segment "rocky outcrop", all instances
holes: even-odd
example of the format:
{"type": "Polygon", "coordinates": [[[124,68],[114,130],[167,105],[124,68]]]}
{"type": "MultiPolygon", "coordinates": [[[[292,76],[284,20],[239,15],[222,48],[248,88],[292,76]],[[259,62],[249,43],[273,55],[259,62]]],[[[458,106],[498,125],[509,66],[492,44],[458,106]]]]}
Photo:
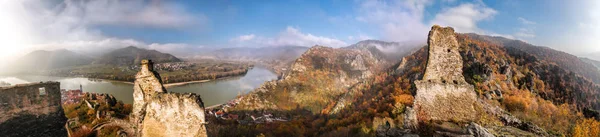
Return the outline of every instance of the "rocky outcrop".
{"type": "Polygon", "coordinates": [[[373,129],[375,130],[376,136],[381,137],[398,137],[402,136],[403,137],[414,137],[414,136],[418,137],[418,135],[416,134],[411,133],[411,129],[404,129],[395,124],[394,120],[388,117],[381,118],[377,117],[376,116],[373,120],[373,129]]]}
{"type": "Polygon", "coordinates": [[[10,137],[13,136],[67,136],[67,132],[65,128],[65,124],[67,120],[61,105],[60,84],[59,82],[42,82],[38,83],[22,84],[0,88],[0,136],[10,137]]]}
{"type": "Polygon", "coordinates": [[[141,70],[136,75],[136,80],[134,84],[134,98],[133,111],[131,117],[132,122],[137,126],[137,136],[147,137],[166,136],[191,137],[206,136],[204,105],[199,95],[191,93],[179,94],[181,93],[169,93],[164,87],[161,82],[160,77],[153,69],[152,61],[148,60],[142,60],[141,70]]]}
{"type": "Polygon", "coordinates": [[[347,86],[351,85],[371,76],[382,66],[387,63],[386,62],[367,51],[364,51],[356,49],[343,49],[345,48],[336,49],[317,45],[309,49],[291,65],[292,70],[286,78],[288,78],[300,75],[306,71],[330,71],[333,73],[338,73],[342,76],[338,79],[347,86]]]}
{"type": "Polygon", "coordinates": [[[417,90],[414,104],[418,119],[422,121],[435,120],[444,121],[467,122],[474,121],[477,115],[475,110],[477,98],[473,86],[465,82],[462,72],[463,65],[461,56],[459,52],[459,46],[453,28],[449,27],[442,28],[442,27],[435,25],[429,33],[428,42],[429,52],[429,56],[425,73],[423,79],[415,82],[417,90]]]}
{"type": "Polygon", "coordinates": [[[467,125],[467,132],[471,135],[472,135],[476,137],[494,137],[494,135],[490,133],[487,129],[475,123],[471,123],[468,127],[467,125]]]}

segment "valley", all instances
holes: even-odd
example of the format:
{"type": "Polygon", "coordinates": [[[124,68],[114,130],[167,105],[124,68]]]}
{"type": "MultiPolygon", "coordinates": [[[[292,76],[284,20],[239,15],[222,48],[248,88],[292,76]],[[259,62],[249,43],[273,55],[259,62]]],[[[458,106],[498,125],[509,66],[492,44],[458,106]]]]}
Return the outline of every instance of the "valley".
{"type": "Polygon", "coordinates": [[[156,69],[163,74],[160,78],[166,83],[173,84],[177,84],[199,82],[230,77],[243,76],[247,71],[253,67],[253,64],[236,61],[228,61],[209,59],[187,61],[183,61],[169,54],[159,52],[154,50],[149,50],[131,46],[114,50],[96,59],[66,50],[46,51],[34,51],[20,58],[14,66],[5,69],[10,70],[4,72],[4,75],[40,75],[62,77],[82,77],[94,79],[100,79],[127,82],[133,82],[135,74],[139,68],[139,64],[133,62],[146,58],[157,60],[156,69]]]}

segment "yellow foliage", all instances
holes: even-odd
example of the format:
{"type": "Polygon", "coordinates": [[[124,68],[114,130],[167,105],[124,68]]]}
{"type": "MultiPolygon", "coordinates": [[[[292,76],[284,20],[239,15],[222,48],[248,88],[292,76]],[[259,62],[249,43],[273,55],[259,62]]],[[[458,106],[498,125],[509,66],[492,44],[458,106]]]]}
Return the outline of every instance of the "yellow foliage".
{"type": "Polygon", "coordinates": [[[590,118],[590,119],[579,120],[573,129],[572,134],[573,137],[600,137],[600,122],[590,118]]]}

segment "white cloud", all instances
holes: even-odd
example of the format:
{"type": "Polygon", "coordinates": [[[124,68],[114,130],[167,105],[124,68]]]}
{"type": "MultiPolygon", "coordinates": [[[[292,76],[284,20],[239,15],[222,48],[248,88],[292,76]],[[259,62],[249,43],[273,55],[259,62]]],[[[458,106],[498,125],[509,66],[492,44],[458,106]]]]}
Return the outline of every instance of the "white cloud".
{"type": "Polygon", "coordinates": [[[167,28],[177,28],[197,22],[205,21],[207,19],[202,15],[193,16],[185,11],[181,6],[164,1],[129,0],[92,0],[88,1],[78,0],[66,0],[58,6],[61,11],[58,16],[79,17],[83,20],[84,23],[95,24],[125,25],[136,26],[143,26],[167,28]]]}
{"type": "Polygon", "coordinates": [[[471,32],[484,34],[486,32],[481,29],[477,27],[477,22],[484,20],[493,18],[494,15],[497,14],[497,11],[493,9],[481,4],[476,4],[466,3],[460,5],[456,7],[449,8],[444,10],[440,13],[436,15],[434,19],[431,22],[431,24],[436,24],[444,26],[452,26],[457,32],[466,33],[471,32]]]}
{"type": "Polygon", "coordinates": [[[359,36],[348,36],[348,40],[352,41],[355,40],[359,41],[372,39],[370,36],[362,34],[357,35],[359,36]]]}
{"type": "Polygon", "coordinates": [[[523,38],[532,38],[536,36],[533,30],[532,29],[524,28],[520,28],[515,34],[515,36],[523,38]]]}
{"type": "Polygon", "coordinates": [[[246,35],[242,35],[238,37],[234,38],[229,41],[233,42],[241,42],[251,40],[255,38],[255,34],[250,34],[246,35]]]}
{"type": "Polygon", "coordinates": [[[200,26],[208,20],[202,15],[192,15],[180,6],[168,1],[126,0],[71,0],[57,1],[17,0],[2,0],[0,3],[0,32],[0,46],[2,50],[0,52],[0,62],[11,61],[8,59],[14,59],[31,51],[40,49],[49,50],[59,49],[63,48],[85,53],[93,53],[131,45],[141,47],[150,47],[146,43],[131,39],[118,38],[104,35],[101,30],[94,28],[99,25],[125,25],[128,27],[142,27],[175,29],[189,25],[200,26]]]}
{"type": "Polygon", "coordinates": [[[517,20],[523,25],[521,25],[522,27],[517,30],[514,35],[520,39],[527,39],[536,37],[535,31],[534,30],[537,23],[526,19],[522,17],[518,17],[517,20]]]}
{"type": "Polygon", "coordinates": [[[518,20],[523,24],[529,25],[533,25],[537,23],[532,21],[531,21],[521,17],[518,17],[518,20]]]}
{"type": "MultiPolygon", "coordinates": [[[[374,0],[362,1],[359,6],[358,15],[355,19],[358,21],[372,24],[379,27],[382,34],[383,40],[420,44],[424,43],[431,25],[436,24],[444,26],[451,26],[458,32],[464,33],[473,32],[481,34],[496,34],[492,32],[487,32],[477,26],[477,23],[486,20],[492,19],[497,13],[497,11],[484,5],[484,2],[470,3],[466,3],[453,7],[445,7],[441,12],[436,14],[432,20],[428,21],[424,21],[425,8],[433,3],[433,1],[425,0],[390,1],[374,0]]],[[[453,1],[444,1],[448,3],[453,1]]],[[[510,35],[502,35],[506,36],[510,35]]]]}
{"type": "Polygon", "coordinates": [[[425,42],[425,41],[429,27],[423,23],[424,8],[432,2],[425,0],[390,1],[374,0],[370,0],[368,1],[364,1],[359,5],[358,15],[355,19],[358,21],[373,24],[378,26],[383,34],[383,40],[404,42],[409,41],[414,41],[425,42]]]}
{"type": "Polygon", "coordinates": [[[515,39],[515,37],[511,35],[507,34],[502,34],[494,33],[490,33],[485,35],[496,36],[507,38],[510,39],[515,39]]]}
{"type": "MultiPolygon", "coordinates": [[[[595,52],[591,54],[595,54],[600,53],[600,46],[598,46],[600,35],[600,28],[598,24],[600,24],[600,7],[600,1],[590,1],[592,2],[581,3],[586,6],[581,6],[582,11],[576,15],[585,18],[578,21],[579,27],[576,28],[574,34],[569,37],[575,37],[568,40],[574,40],[569,43],[574,43],[581,46],[581,47],[587,49],[582,52],[595,52]]],[[[600,60],[600,56],[596,55],[595,59],[600,60]]]]}
{"type": "Polygon", "coordinates": [[[304,46],[308,47],[316,45],[319,45],[333,47],[338,47],[347,46],[348,44],[343,41],[337,39],[320,36],[316,36],[312,34],[308,33],[303,33],[297,28],[289,26],[287,28],[274,37],[262,37],[251,35],[252,38],[247,40],[241,41],[239,40],[244,37],[248,39],[248,35],[244,35],[237,37],[232,41],[234,45],[239,46],[287,46],[291,45],[296,46],[304,46]]]}
{"type": "Polygon", "coordinates": [[[190,57],[196,55],[197,53],[202,51],[205,47],[206,46],[197,45],[193,45],[182,43],[169,43],[163,44],[157,43],[153,43],[146,46],[149,49],[151,49],[166,53],[169,53],[175,55],[179,57],[190,57]]]}

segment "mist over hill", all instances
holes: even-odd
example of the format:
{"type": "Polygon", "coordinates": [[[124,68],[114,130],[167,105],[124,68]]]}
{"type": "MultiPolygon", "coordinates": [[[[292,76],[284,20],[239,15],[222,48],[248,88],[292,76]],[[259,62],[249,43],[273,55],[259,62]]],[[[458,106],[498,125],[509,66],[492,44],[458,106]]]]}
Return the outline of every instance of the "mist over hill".
{"type": "Polygon", "coordinates": [[[493,36],[478,35],[473,33],[469,33],[468,36],[474,39],[480,40],[488,42],[509,48],[514,48],[532,55],[540,59],[554,63],[567,70],[571,71],[591,80],[596,83],[600,83],[600,71],[598,71],[597,67],[591,64],[584,61],[577,56],[561,51],[552,49],[547,47],[533,45],[519,40],[513,40],[501,37],[493,36]]]}
{"type": "Polygon", "coordinates": [[[207,56],[211,56],[217,59],[234,60],[260,61],[271,60],[279,60],[287,62],[294,60],[297,58],[308,49],[308,47],[298,46],[269,46],[267,47],[257,47],[259,48],[248,47],[228,48],[218,49],[212,52],[207,54],[207,56]]]}
{"type": "Polygon", "coordinates": [[[600,72],[600,61],[595,60],[587,58],[581,58],[581,60],[594,66],[598,68],[600,72]]]}
{"type": "Polygon", "coordinates": [[[167,53],[163,53],[155,50],[151,50],[139,48],[132,46],[128,46],[128,47],[117,49],[103,55],[94,61],[93,64],[100,64],[123,65],[133,65],[137,64],[144,59],[148,59],[152,60],[156,63],[175,62],[181,62],[182,60],[172,55],[167,53]]]}
{"type": "Polygon", "coordinates": [[[77,66],[90,64],[93,60],[93,58],[77,53],[64,49],[51,51],[41,50],[37,50],[27,54],[17,59],[4,73],[20,73],[40,71],[44,70],[62,68],[77,66]]]}
{"type": "Polygon", "coordinates": [[[370,52],[375,56],[377,56],[385,59],[389,61],[396,61],[407,55],[411,52],[418,50],[418,48],[422,47],[424,45],[393,42],[389,42],[378,40],[364,40],[343,48],[353,49],[357,49],[366,50],[370,52]]]}

